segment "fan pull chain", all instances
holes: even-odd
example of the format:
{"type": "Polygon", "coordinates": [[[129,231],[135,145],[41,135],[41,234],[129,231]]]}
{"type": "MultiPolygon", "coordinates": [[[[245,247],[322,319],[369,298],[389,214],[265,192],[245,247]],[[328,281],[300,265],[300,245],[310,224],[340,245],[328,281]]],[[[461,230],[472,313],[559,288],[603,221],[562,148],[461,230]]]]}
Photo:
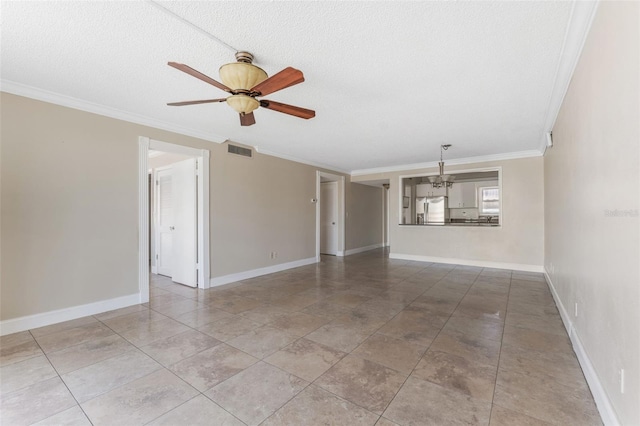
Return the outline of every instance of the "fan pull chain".
{"type": "Polygon", "coordinates": [[[169,15],[191,27],[221,45],[234,52],[238,52],[239,50],[230,45],[196,25],[163,6],[153,0],[147,0],[147,2],[161,11],[169,15]]]}

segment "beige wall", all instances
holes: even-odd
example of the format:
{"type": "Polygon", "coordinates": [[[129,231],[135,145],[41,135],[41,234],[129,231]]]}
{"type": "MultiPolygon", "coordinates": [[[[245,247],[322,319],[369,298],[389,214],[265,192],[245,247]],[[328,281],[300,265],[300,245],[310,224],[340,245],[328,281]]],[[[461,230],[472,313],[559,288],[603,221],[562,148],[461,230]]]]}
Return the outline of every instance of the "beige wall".
{"type": "Polygon", "coordinates": [[[545,267],[582,345],[622,425],[640,424],[640,227],[638,214],[640,182],[639,81],[639,2],[601,2],[594,22],[553,130],[554,146],[545,154],[545,267]],[[625,394],[621,394],[618,375],[621,368],[625,368],[626,384],[625,394]],[[577,318],[574,314],[575,302],[579,305],[577,318]]]}
{"type": "Polygon", "coordinates": [[[138,136],[211,151],[210,170],[210,198],[211,276],[215,277],[315,257],[315,205],[310,200],[315,197],[316,168],[256,153],[252,160],[228,154],[225,146],[177,134],[9,94],[1,93],[1,107],[1,242],[2,262],[0,319],[4,320],[101,301],[137,293],[138,219],[138,136]],[[278,259],[270,259],[270,251],[278,251],[278,259]]]}
{"type": "Polygon", "coordinates": [[[445,166],[448,171],[502,167],[502,226],[498,228],[474,227],[464,227],[404,226],[398,225],[400,220],[399,176],[438,172],[435,168],[352,177],[353,181],[363,181],[390,178],[390,254],[446,258],[460,260],[518,265],[526,269],[542,268],[543,262],[544,201],[543,186],[543,157],[530,158],[453,166],[445,166]]]}
{"type": "Polygon", "coordinates": [[[354,183],[349,184],[347,207],[348,216],[347,221],[346,250],[362,248],[378,244],[382,245],[383,240],[382,228],[383,214],[383,188],[354,183]]]}

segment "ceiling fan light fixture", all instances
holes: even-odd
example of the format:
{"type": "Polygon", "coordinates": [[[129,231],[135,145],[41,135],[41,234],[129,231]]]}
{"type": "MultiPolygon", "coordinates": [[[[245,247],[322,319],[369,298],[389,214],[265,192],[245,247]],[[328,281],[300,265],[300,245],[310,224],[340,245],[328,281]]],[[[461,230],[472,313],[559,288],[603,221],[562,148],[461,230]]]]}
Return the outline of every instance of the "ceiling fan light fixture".
{"type": "Polygon", "coordinates": [[[267,72],[252,64],[253,56],[247,52],[237,52],[236,55],[237,62],[225,64],[219,70],[220,77],[223,83],[232,90],[244,90],[248,91],[255,86],[268,78],[267,72]]]}
{"type": "Polygon", "coordinates": [[[226,101],[228,105],[241,114],[248,114],[258,108],[260,104],[255,98],[242,94],[236,94],[228,97],[226,101]]]}

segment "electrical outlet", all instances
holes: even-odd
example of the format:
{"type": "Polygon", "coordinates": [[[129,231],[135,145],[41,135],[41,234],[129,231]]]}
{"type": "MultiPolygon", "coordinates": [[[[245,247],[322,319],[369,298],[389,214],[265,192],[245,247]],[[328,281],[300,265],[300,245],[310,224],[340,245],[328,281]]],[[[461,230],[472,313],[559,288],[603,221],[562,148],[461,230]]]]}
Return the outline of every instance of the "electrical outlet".
{"type": "Polygon", "coordinates": [[[578,304],[576,301],[575,303],[574,316],[577,317],[578,317],[578,304]]]}
{"type": "Polygon", "coordinates": [[[620,393],[623,394],[624,394],[625,390],[625,371],[623,368],[619,370],[619,375],[620,389],[620,393]]]}

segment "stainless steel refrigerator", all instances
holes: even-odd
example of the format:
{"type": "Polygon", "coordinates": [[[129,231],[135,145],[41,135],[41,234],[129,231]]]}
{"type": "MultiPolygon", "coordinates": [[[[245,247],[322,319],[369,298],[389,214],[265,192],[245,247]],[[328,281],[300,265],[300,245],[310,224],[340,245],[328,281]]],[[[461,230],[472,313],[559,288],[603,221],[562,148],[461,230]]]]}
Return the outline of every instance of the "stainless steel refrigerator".
{"type": "Polygon", "coordinates": [[[445,196],[433,196],[429,197],[421,197],[416,199],[416,210],[417,218],[416,223],[420,224],[437,225],[443,225],[449,222],[448,198],[445,196]]]}

